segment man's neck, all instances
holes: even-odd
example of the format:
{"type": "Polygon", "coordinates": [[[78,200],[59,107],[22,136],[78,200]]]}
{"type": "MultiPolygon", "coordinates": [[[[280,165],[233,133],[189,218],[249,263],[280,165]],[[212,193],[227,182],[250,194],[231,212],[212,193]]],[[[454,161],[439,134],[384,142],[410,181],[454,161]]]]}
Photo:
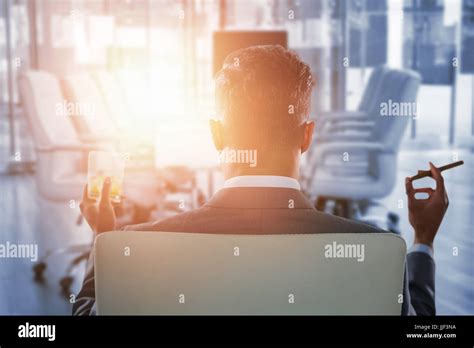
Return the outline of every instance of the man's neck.
{"type": "Polygon", "coordinates": [[[224,160],[222,167],[225,180],[227,179],[238,176],[258,175],[281,176],[293,178],[298,180],[299,176],[299,168],[300,154],[299,149],[279,149],[281,150],[265,151],[260,151],[256,154],[254,163],[225,163],[224,160]]]}
{"type": "Polygon", "coordinates": [[[225,164],[223,167],[224,178],[227,179],[238,176],[258,175],[281,176],[293,178],[298,180],[299,176],[299,170],[298,166],[294,165],[283,165],[277,168],[273,167],[257,166],[253,168],[242,164],[237,165],[235,164],[225,164]]]}
{"type": "Polygon", "coordinates": [[[226,180],[224,184],[223,188],[231,188],[254,187],[261,188],[284,188],[300,190],[300,185],[296,179],[285,176],[261,175],[246,175],[242,176],[237,176],[226,180]]]}

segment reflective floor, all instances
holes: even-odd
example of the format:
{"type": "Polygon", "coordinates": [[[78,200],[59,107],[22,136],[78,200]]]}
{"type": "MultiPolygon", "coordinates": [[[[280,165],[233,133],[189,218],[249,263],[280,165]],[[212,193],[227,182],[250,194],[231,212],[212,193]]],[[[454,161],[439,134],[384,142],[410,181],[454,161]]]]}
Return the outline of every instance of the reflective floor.
{"type": "MultiPolygon", "coordinates": [[[[408,222],[404,185],[404,177],[415,174],[416,170],[427,168],[427,161],[431,160],[438,165],[452,162],[455,154],[467,164],[445,174],[446,187],[450,198],[450,206],[435,243],[436,277],[436,297],[438,314],[474,314],[474,241],[473,236],[474,188],[474,154],[466,151],[404,151],[400,153],[398,183],[392,194],[382,202],[390,210],[398,213],[400,217],[400,228],[409,246],[412,242],[413,234],[408,222]],[[401,198],[403,203],[401,208],[399,203],[401,198]]],[[[0,242],[23,243],[38,243],[40,255],[52,248],[59,248],[76,243],[86,243],[91,241],[92,235],[86,225],[77,226],[76,222],[79,212],[77,208],[73,209],[65,204],[51,203],[38,198],[33,176],[0,176],[0,231],[0,242]]],[[[53,256],[45,274],[46,281],[43,285],[33,281],[32,264],[28,259],[0,259],[0,314],[70,314],[71,305],[66,297],[62,297],[58,281],[63,276],[71,256],[53,256]]],[[[79,290],[83,269],[81,268],[71,289],[76,292],[79,290]]]]}

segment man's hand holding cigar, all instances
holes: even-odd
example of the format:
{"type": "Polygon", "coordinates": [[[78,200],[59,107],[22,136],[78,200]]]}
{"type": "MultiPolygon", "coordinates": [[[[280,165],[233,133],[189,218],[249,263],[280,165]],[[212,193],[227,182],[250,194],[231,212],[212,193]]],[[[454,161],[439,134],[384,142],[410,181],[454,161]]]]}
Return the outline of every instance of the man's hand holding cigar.
{"type": "Polygon", "coordinates": [[[414,229],[415,234],[414,241],[415,244],[424,244],[433,247],[433,242],[440,225],[447,210],[449,202],[440,168],[435,167],[430,161],[430,174],[425,176],[431,176],[436,182],[435,190],[429,187],[419,188],[414,188],[412,182],[419,177],[407,177],[405,181],[406,191],[408,198],[409,220],[414,229]],[[424,199],[416,199],[415,196],[418,193],[424,193],[428,194],[428,198],[424,199]]]}

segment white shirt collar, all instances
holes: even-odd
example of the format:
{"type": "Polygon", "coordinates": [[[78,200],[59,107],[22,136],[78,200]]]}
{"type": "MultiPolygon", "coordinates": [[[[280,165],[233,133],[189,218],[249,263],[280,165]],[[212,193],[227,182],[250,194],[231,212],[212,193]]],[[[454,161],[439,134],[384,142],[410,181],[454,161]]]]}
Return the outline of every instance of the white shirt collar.
{"type": "Polygon", "coordinates": [[[245,176],[238,176],[227,179],[224,184],[223,188],[250,187],[263,187],[286,188],[300,190],[300,185],[296,179],[284,176],[260,175],[247,175],[245,176]]]}

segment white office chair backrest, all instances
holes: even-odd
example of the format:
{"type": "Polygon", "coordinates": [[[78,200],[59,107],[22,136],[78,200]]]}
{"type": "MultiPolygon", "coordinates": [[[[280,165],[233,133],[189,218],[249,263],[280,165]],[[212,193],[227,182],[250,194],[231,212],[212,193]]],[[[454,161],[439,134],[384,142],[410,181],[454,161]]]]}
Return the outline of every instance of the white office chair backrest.
{"type": "Polygon", "coordinates": [[[374,117],[373,113],[373,109],[380,106],[376,105],[378,97],[382,90],[381,86],[384,77],[389,70],[389,68],[383,65],[374,68],[364,89],[364,92],[360,101],[358,108],[358,110],[368,112],[370,116],[374,117]]]}
{"type": "Polygon", "coordinates": [[[20,75],[19,80],[19,87],[21,99],[35,143],[39,147],[50,147],[57,143],[64,143],[73,144],[78,143],[77,134],[70,119],[71,116],[67,113],[67,105],[62,93],[58,79],[53,75],[44,71],[34,71],[30,70],[20,75]]]}
{"type": "Polygon", "coordinates": [[[380,142],[386,147],[387,151],[381,154],[370,154],[369,159],[369,173],[378,179],[380,186],[384,190],[378,190],[378,197],[383,197],[389,194],[393,189],[395,184],[397,169],[397,152],[407,127],[409,123],[415,115],[410,113],[418,111],[416,102],[418,90],[421,79],[419,74],[410,70],[390,69],[381,80],[381,87],[382,92],[378,94],[377,109],[372,135],[373,140],[380,142]],[[381,114],[382,108],[383,102],[389,114],[381,114]],[[397,107],[399,115],[395,112],[397,107]]]}
{"type": "Polygon", "coordinates": [[[71,179],[79,176],[78,170],[83,156],[81,152],[65,151],[48,151],[62,145],[80,145],[76,132],[70,118],[66,101],[63,97],[58,79],[50,73],[42,71],[27,71],[19,76],[19,89],[24,112],[26,116],[37,150],[37,162],[35,174],[37,188],[43,197],[50,200],[63,202],[73,198],[79,198],[85,178],[80,182],[75,182],[71,179]]]}
{"type": "Polygon", "coordinates": [[[236,235],[158,232],[110,232],[97,236],[95,246],[95,283],[98,314],[182,314],[225,315],[229,314],[310,315],[314,314],[331,315],[341,314],[400,315],[406,250],[405,241],[398,236],[389,233],[371,234],[299,234],[277,235],[236,235]]]}
{"type": "Polygon", "coordinates": [[[382,92],[377,103],[377,116],[375,119],[375,124],[372,135],[374,139],[382,143],[387,147],[395,151],[398,149],[408,124],[415,116],[413,113],[417,111],[416,105],[418,89],[421,79],[419,74],[413,71],[405,69],[391,69],[386,73],[387,77],[383,78],[382,92]]]}
{"type": "Polygon", "coordinates": [[[94,136],[100,138],[112,133],[116,130],[116,126],[113,120],[110,116],[106,107],[99,89],[96,83],[89,73],[78,73],[67,76],[63,81],[63,85],[67,99],[77,106],[76,110],[84,111],[82,115],[77,115],[74,119],[76,122],[76,128],[81,133],[94,136]]]}

